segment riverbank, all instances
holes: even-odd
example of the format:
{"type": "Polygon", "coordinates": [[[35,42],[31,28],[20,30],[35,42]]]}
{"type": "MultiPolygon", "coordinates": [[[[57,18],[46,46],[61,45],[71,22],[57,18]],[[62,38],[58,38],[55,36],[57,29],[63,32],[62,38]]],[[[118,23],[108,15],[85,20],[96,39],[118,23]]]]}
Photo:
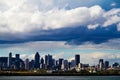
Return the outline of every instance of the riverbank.
{"type": "Polygon", "coordinates": [[[49,73],[44,74],[36,73],[0,73],[0,76],[120,76],[120,74],[86,74],[72,73],[55,73],[47,74],[49,73]]]}
{"type": "Polygon", "coordinates": [[[7,71],[0,71],[0,76],[120,76],[120,70],[108,70],[98,71],[93,73],[92,71],[92,73],[86,70],[82,70],[78,72],[76,70],[70,71],[57,71],[43,70],[19,70],[17,71],[13,70],[9,71],[5,70],[7,71]]]}

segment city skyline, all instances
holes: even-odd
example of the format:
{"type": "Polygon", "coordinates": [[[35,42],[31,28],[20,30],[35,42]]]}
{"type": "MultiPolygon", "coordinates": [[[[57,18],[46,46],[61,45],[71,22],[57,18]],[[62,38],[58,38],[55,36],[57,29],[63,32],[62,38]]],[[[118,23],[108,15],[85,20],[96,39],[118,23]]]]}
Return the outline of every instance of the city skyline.
{"type": "Polygon", "coordinates": [[[111,64],[116,61],[120,63],[120,0],[66,0],[59,0],[61,1],[55,0],[19,0],[21,1],[15,0],[11,0],[11,2],[8,1],[10,0],[0,0],[0,56],[8,56],[9,52],[11,52],[15,55],[16,54],[20,54],[22,59],[24,59],[28,58],[33,59],[34,57],[34,53],[39,52],[40,56],[44,56],[46,54],[54,55],[53,56],[56,60],[60,57],[71,60],[73,59],[75,54],[79,54],[83,57],[81,57],[81,62],[86,63],[88,63],[92,65],[97,63],[97,60],[102,58],[108,60],[111,64]],[[90,56],[88,57],[86,59],[86,56],[90,56]]]}
{"type": "MultiPolygon", "coordinates": [[[[119,58],[117,60],[117,54],[116,56],[110,55],[112,56],[106,55],[105,56],[107,57],[99,57],[99,55],[102,53],[98,54],[98,56],[98,57],[94,58],[94,55],[96,55],[96,53],[93,54],[91,58],[93,58],[89,61],[88,61],[90,56],[89,55],[84,53],[82,54],[74,53],[73,55],[73,52],[71,56],[73,57],[68,57],[67,55],[66,59],[64,54],[60,55],[62,54],[57,54],[53,55],[49,53],[47,54],[42,54],[41,56],[40,52],[36,52],[31,55],[24,54],[24,55],[17,53],[10,52],[9,51],[9,55],[11,55],[12,57],[16,57],[17,54],[19,54],[21,59],[24,61],[27,59],[31,60],[30,61],[35,59],[36,54],[39,54],[40,57],[39,60],[42,58],[45,59],[45,56],[48,55],[52,55],[52,56],[55,60],[59,60],[61,57],[61,59],[65,59],[69,61],[70,62],[73,60],[75,60],[75,57],[73,56],[77,55],[81,55],[79,57],[81,58],[79,60],[81,61],[77,63],[80,63],[89,64],[90,66],[95,65],[97,64],[99,59],[104,59],[105,61],[109,61],[110,66],[111,65],[116,62],[119,63],[120,63],[119,58]],[[112,60],[108,57],[113,57],[114,60],[112,60]],[[10,54],[11,53],[12,53],[12,55],[10,54]],[[86,57],[87,56],[89,57],[86,57]]],[[[4,56],[0,56],[1,57],[8,57],[8,55],[4,56]]]]}
{"type": "Polygon", "coordinates": [[[120,66],[120,65],[117,61],[112,64],[109,63],[111,62],[103,59],[97,59],[99,60],[97,64],[91,65],[88,63],[86,64],[81,62],[81,56],[79,54],[75,54],[74,57],[75,58],[70,61],[67,59],[61,58],[61,57],[57,59],[55,59],[54,60],[53,55],[48,54],[44,56],[44,58],[40,56],[40,55],[37,51],[34,56],[34,59],[29,60],[31,59],[27,58],[24,60],[20,58],[20,54],[15,54],[15,56],[14,58],[11,51],[8,56],[9,57],[0,57],[0,71],[9,70],[7,71],[12,70],[37,70],[41,69],[46,70],[64,71],[65,70],[70,71],[75,69],[77,71],[85,70],[89,70],[90,68],[90,72],[92,69],[94,73],[94,71],[96,72],[104,70],[111,70],[109,69],[119,70],[120,66]]]}

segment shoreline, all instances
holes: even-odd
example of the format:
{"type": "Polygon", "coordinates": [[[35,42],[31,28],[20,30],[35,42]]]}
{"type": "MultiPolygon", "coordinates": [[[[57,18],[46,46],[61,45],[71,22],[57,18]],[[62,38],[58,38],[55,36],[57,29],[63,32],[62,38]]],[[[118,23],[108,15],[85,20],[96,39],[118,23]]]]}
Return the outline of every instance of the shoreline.
{"type": "Polygon", "coordinates": [[[26,74],[12,73],[3,73],[1,74],[0,72],[0,76],[120,76],[120,74],[58,74],[60,73],[56,74],[26,74]]]}

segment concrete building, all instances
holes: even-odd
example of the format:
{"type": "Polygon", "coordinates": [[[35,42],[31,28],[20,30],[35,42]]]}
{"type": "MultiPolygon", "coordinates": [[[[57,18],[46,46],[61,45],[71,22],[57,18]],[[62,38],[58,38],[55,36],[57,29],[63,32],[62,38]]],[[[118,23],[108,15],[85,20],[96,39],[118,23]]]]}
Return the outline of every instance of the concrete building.
{"type": "Polygon", "coordinates": [[[76,66],[75,60],[71,60],[70,68],[75,68],[76,66]]]}
{"type": "Polygon", "coordinates": [[[104,60],[103,59],[99,59],[99,69],[102,70],[104,69],[104,60]]]}
{"type": "Polygon", "coordinates": [[[104,66],[105,70],[109,68],[109,61],[105,61],[104,66]]]}
{"type": "Polygon", "coordinates": [[[69,66],[68,60],[63,60],[62,63],[62,65],[61,69],[64,70],[68,70],[69,66]]]}
{"type": "Polygon", "coordinates": [[[40,67],[40,56],[38,52],[36,52],[35,57],[34,63],[34,67],[35,69],[39,69],[40,67]]]}
{"type": "Polygon", "coordinates": [[[8,68],[11,69],[12,67],[12,53],[10,51],[8,59],[8,68]]]}
{"type": "Polygon", "coordinates": [[[75,55],[75,62],[77,68],[78,66],[78,65],[80,62],[80,55],[75,55]]]}
{"type": "Polygon", "coordinates": [[[29,59],[26,59],[25,62],[25,69],[28,70],[29,70],[29,59]]]}

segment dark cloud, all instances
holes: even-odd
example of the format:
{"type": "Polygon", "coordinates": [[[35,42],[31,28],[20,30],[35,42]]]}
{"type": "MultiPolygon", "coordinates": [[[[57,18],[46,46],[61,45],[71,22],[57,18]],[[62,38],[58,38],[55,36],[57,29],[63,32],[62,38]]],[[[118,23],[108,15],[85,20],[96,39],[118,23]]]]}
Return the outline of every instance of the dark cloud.
{"type": "Polygon", "coordinates": [[[116,25],[112,25],[108,27],[98,27],[95,29],[89,29],[86,27],[81,26],[79,27],[69,28],[65,28],[50,30],[38,30],[37,32],[37,30],[28,35],[29,34],[17,34],[16,33],[17,37],[15,37],[11,35],[10,34],[11,40],[10,38],[7,40],[0,40],[0,44],[6,44],[21,43],[33,41],[66,41],[66,44],[75,45],[79,45],[85,42],[92,42],[96,44],[100,44],[101,43],[106,42],[111,39],[113,39],[120,38],[120,33],[117,29],[116,25]],[[23,38],[19,38],[19,36],[23,36],[23,38]]]}

